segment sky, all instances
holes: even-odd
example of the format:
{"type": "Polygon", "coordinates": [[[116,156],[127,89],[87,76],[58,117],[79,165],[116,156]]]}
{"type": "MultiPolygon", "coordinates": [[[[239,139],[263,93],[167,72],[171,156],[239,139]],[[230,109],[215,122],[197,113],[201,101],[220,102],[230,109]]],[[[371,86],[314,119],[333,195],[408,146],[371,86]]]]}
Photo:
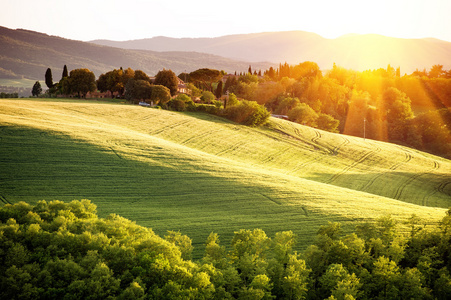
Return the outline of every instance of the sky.
{"type": "Polygon", "coordinates": [[[335,38],[348,34],[379,34],[387,36],[403,38],[435,38],[451,42],[451,0],[290,0],[262,0],[258,1],[244,0],[205,1],[197,0],[67,0],[0,0],[0,25],[13,29],[21,28],[77,40],[88,41],[96,39],[106,39],[120,41],[164,36],[177,38],[186,37],[214,37],[235,34],[299,30],[317,33],[326,38],[335,38]]]}

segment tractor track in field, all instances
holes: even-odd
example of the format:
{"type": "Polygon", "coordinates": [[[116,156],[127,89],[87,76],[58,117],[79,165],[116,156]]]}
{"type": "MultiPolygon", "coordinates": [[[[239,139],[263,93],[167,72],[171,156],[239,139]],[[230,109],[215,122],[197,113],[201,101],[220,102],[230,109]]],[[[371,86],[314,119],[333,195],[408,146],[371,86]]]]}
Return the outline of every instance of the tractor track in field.
{"type": "MultiPolygon", "coordinates": [[[[319,150],[324,152],[328,154],[334,155],[334,151],[328,147],[326,146],[319,145],[318,140],[322,137],[321,133],[317,130],[312,128],[312,129],[315,133],[315,137],[314,137],[309,140],[305,139],[306,140],[302,140],[307,144],[308,144],[312,146],[314,150],[319,150]]],[[[302,138],[304,138],[303,137],[298,128],[294,128],[294,133],[298,136],[302,138]]]]}
{"type": "Polygon", "coordinates": [[[117,152],[114,148],[110,146],[111,147],[109,147],[114,154],[120,159],[123,159],[123,157],[117,153],[117,152]]]}
{"type": "Polygon", "coordinates": [[[267,163],[272,161],[278,156],[280,156],[280,154],[285,153],[285,152],[290,150],[292,148],[290,147],[286,147],[282,150],[274,151],[274,152],[267,155],[259,162],[262,163],[267,163]]]}
{"type": "Polygon", "coordinates": [[[178,122],[164,127],[154,131],[150,131],[149,134],[152,135],[157,135],[165,131],[173,129],[178,127],[183,126],[183,125],[191,122],[191,120],[183,120],[185,121],[178,122]]]}
{"type": "Polygon", "coordinates": [[[451,181],[449,180],[449,176],[446,176],[446,179],[444,180],[436,186],[434,190],[423,197],[422,201],[422,205],[425,206],[427,205],[428,199],[437,193],[440,193],[449,196],[451,196],[451,189],[449,192],[445,190],[449,184],[451,187],[451,181]]]}
{"type": "MultiPolygon", "coordinates": [[[[389,169],[391,171],[393,171],[400,167],[402,165],[407,163],[412,159],[412,155],[406,151],[404,151],[405,157],[406,158],[402,161],[396,164],[392,165],[389,169]]],[[[388,171],[384,172],[383,172],[375,176],[363,186],[360,190],[366,191],[369,187],[373,185],[376,180],[388,173],[390,172],[388,171]]]]}
{"type": "Polygon", "coordinates": [[[350,144],[350,143],[349,139],[346,138],[342,136],[341,137],[344,141],[344,142],[338,145],[332,149],[332,154],[334,155],[338,155],[339,151],[342,147],[344,147],[349,144],[350,144]]]}
{"type": "Polygon", "coordinates": [[[315,133],[315,137],[314,137],[310,140],[315,144],[317,144],[317,141],[322,137],[321,133],[317,130],[313,129],[313,130],[315,133]]]}
{"type": "Polygon", "coordinates": [[[0,195],[0,201],[4,203],[5,204],[13,204],[8,200],[2,195],[0,195]]]}
{"type": "Polygon", "coordinates": [[[226,153],[232,152],[239,148],[244,146],[250,143],[251,142],[239,142],[241,143],[236,143],[233,145],[215,154],[215,155],[220,156],[226,153]]]}
{"type": "MultiPolygon", "coordinates": [[[[434,164],[430,171],[420,173],[409,176],[409,178],[401,185],[399,185],[397,189],[393,198],[393,199],[398,200],[400,200],[401,196],[404,191],[405,188],[415,180],[422,176],[427,174],[431,172],[432,171],[437,170],[440,168],[440,164],[436,161],[434,161],[434,164]]],[[[423,199],[423,202],[425,202],[425,199],[423,199]]]]}
{"type": "Polygon", "coordinates": [[[326,183],[330,184],[336,180],[338,178],[352,169],[358,165],[362,163],[368,158],[374,154],[381,151],[381,148],[380,148],[376,146],[372,146],[374,147],[373,150],[368,151],[364,154],[357,160],[343,169],[339,172],[333,175],[326,183]]]}
{"type": "MultiPolygon", "coordinates": [[[[344,141],[331,150],[332,149],[327,148],[329,153],[330,154],[334,155],[338,155],[340,149],[350,143],[349,139],[342,137],[344,141]]],[[[295,173],[305,166],[310,164],[314,162],[318,162],[325,158],[325,156],[321,156],[321,158],[315,158],[308,160],[303,163],[299,165],[294,169],[293,168],[292,172],[295,173]]],[[[316,146],[309,143],[313,140],[317,141],[319,138],[317,134],[316,136],[309,141],[304,141],[308,144],[311,145],[316,148],[316,146]]],[[[300,136],[302,136],[300,132],[297,128],[294,128],[295,133],[300,136]]],[[[319,132],[318,132],[320,137],[321,136],[319,132]]]]}
{"type": "Polygon", "coordinates": [[[213,132],[212,131],[208,131],[201,134],[195,135],[194,135],[191,137],[179,143],[182,145],[185,145],[194,140],[200,139],[209,135],[213,134],[213,132]]]}

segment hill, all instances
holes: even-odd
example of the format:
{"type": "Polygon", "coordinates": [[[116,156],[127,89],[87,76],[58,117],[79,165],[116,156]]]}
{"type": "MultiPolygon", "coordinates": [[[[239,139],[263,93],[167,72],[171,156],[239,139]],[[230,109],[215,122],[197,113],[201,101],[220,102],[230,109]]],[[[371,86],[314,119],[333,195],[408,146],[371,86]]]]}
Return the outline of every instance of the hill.
{"type": "Polygon", "coordinates": [[[443,64],[446,70],[451,68],[451,43],[434,39],[401,39],[372,34],[362,35],[348,35],[333,39],[327,39],[313,33],[298,31],[289,31],[285,32],[270,32],[247,34],[231,35],[213,38],[180,38],[158,37],[138,40],[122,41],[94,40],[93,43],[129,49],[142,49],[158,51],[195,51],[208,53],[230,58],[254,62],[267,61],[278,63],[288,62],[290,64],[297,64],[304,61],[312,61],[318,63],[321,69],[331,69],[334,63],[343,67],[360,71],[385,67],[389,64],[395,67],[400,66],[402,73],[410,74],[418,68],[420,70],[427,69],[436,64],[443,64]]]}
{"type": "Polygon", "coordinates": [[[136,106],[84,101],[20,100],[0,100],[0,182],[0,198],[5,202],[15,203],[19,201],[34,203],[41,199],[67,201],[86,198],[96,203],[100,216],[115,213],[149,227],[162,235],[168,230],[178,230],[191,237],[199,252],[210,232],[218,233],[228,241],[238,229],[261,228],[271,235],[278,231],[292,230],[298,235],[301,247],[310,244],[319,226],[329,221],[340,222],[348,229],[359,223],[388,215],[402,221],[415,214],[429,222],[439,221],[451,203],[451,161],[396,145],[326,132],[286,121],[272,118],[267,126],[259,128],[241,126],[218,117],[199,113],[179,113],[136,106]]]}
{"type": "MultiPolygon", "coordinates": [[[[99,45],[52,36],[41,33],[21,29],[13,30],[0,26],[0,78],[18,78],[23,77],[38,80],[43,80],[46,69],[50,67],[53,72],[54,80],[58,80],[63,67],[66,64],[70,70],[78,68],[87,68],[94,72],[96,76],[119,67],[144,70],[148,75],[154,75],[163,68],[171,69],[177,74],[186,71],[190,72],[200,68],[213,68],[230,72],[247,70],[249,63],[225,58],[210,54],[191,52],[179,52],[175,51],[165,52],[160,52],[144,50],[127,50],[99,45]]],[[[259,68],[265,69],[269,67],[268,63],[258,64],[259,68]]]]}

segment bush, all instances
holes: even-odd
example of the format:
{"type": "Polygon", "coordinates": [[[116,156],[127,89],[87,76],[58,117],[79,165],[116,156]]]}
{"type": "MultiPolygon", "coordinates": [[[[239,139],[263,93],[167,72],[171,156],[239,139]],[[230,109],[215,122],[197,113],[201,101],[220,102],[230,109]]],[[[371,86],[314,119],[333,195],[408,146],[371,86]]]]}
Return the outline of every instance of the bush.
{"type": "Polygon", "coordinates": [[[185,111],[186,109],[186,105],[184,101],[176,98],[171,100],[167,103],[167,105],[168,109],[174,111],[185,111]]]}
{"type": "Polygon", "coordinates": [[[244,100],[239,103],[239,104],[232,106],[227,107],[223,112],[223,115],[227,118],[235,122],[253,127],[262,125],[266,123],[270,115],[270,114],[265,107],[260,105],[257,102],[244,100]]]}
{"type": "Polygon", "coordinates": [[[203,93],[202,91],[202,96],[200,98],[203,103],[212,103],[215,99],[215,95],[212,93],[208,91],[204,91],[203,93]]]}
{"type": "Polygon", "coordinates": [[[196,104],[195,107],[196,107],[196,111],[201,112],[209,113],[210,114],[219,115],[219,108],[214,105],[210,104],[196,104]]]}

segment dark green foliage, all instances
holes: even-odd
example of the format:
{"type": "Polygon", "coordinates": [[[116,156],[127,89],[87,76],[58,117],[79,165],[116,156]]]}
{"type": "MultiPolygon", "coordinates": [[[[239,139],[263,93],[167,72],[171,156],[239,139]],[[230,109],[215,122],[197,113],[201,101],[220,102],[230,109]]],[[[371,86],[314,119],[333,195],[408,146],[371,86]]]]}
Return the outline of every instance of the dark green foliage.
{"type": "Polygon", "coordinates": [[[52,75],[52,72],[50,68],[49,67],[46,71],[45,76],[45,82],[47,86],[49,89],[54,87],[52,75]]]}
{"type": "Polygon", "coordinates": [[[158,85],[152,85],[151,88],[151,93],[150,100],[161,105],[166,103],[171,100],[171,95],[170,90],[166,86],[158,85]]]}
{"type": "Polygon", "coordinates": [[[144,80],[149,82],[150,84],[150,80],[151,81],[149,77],[146,73],[141,70],[136,70],[134,75],[134,79],[137,80],[144,80]]]}
{"type": "Polygon", "coordinates": [[[0,98],[19,98],[19,97],[18,93],[7,93],[1,92],[0,94],[0,98]]]}
{"type": "Polygon", "coordinates": [[[222,97],[223,93],[223,82],[221,81],[219,81],[216,89],[215,94],[216,98],[218,98],[218,99],[222,97]]]}
{"type": "Polygon", "coordinates": [[[41,85],[39,81],[36,81],[34,85],[33,86],[32,91],[32,95],[36,97],[37,97],[42,93],[42,89],[41,85]]]}
{"type": "Polygon", "coordinates": [[[70,92],[77,93],[79,98],[81,97],[85,97],[88,92],[92,92],[96,90],[96,82],[94,73],[87,69],[75,69],[70,72],[69,78],[70,88],[70,92]]]}
{"type": "Polygon", "coordinates": [[[290,231],[276,233],[272,239],[261,229],[236,231],[229,250],[220,245],[218,234],[211,233],[206,242],[204,258],[199,261],[190,261],[192,249],[191,238],[170,230],[163,240],[150,229],[142,227],[122,217],[112,214],[103,219],[97,217],[96,206],[87,200],[64,203],[60,201],[40,201],[34,206],[21,202],[13,205],[7,204],[0,208],[0,299],[105,299],[109,298],[128,299],[156,298],[161,299],[231,299],[236,298],[275,299],[448,299],[451,288],[450,280],[451,230],[451,209],[444,218],[440,226],[426,231],[415,216],[408,220],[414,230],[408,239],[398,234],[397,223],[387,216],[375,223],[362,226],[354,233],[342,235],[339,223],[330,223],[320,228],[315,242],[302,255],[292,251],[297,237],[290,231]]]}
{"type": "Polygon", "coordinates": [[[151,99],[152,88],[150,83],[148,81],[140,79],[139,80],[131,79],[127,82],[125,90],[125,98],[129,101],[135,103],[139,102],[140,100],[144,100],[151,99]]]}
{"type": "Polygon", "coordinates": [[[211,85],[212,83],[217,81],[222,78],[222,74],[220,71],[212,69],[204,68],[203,69],[199,69],[190,73],[189,76],[189,80],[192,84],[193,83],[204,90],[212,91],[211,90],[211,85]]]}
{"type": "Polygon", "coordinates": [[[128,81],[129,80],[125,81],[124,76],[124,71],[121,69],[113,69],[115,70],[100,75],[98,80],[97,81],[97,87],[99,91],[104,92],[109,91],[113,93],[116,92],[120,94],[121,96],[124,92],[124,88],[128,81]]]}
{"type": "Polygon", "coordinates": [[[177,91],[178,87],[178,81],[177,77],[173,71],[171,70],[167,70],[163,70],[158,72],[155,79],[154,84],[156,85],[160,85],[164,86],[168,88],[171,96],[175,95],[177,91]]]}
{"type": "Polygon", "coordinates": [[[179,112],[187,110],[186,109],[186,104],[183,100],[174,98],[175,99],[170,100],[167,104],[168,109],[174,111],[179,111],[179,112]]]}
{"type": "Polygon", "coordinates": [[[62,79],[69,77],[67,76],[69,76],[67,67],[65,64],[63,68],[62,79]]]}

